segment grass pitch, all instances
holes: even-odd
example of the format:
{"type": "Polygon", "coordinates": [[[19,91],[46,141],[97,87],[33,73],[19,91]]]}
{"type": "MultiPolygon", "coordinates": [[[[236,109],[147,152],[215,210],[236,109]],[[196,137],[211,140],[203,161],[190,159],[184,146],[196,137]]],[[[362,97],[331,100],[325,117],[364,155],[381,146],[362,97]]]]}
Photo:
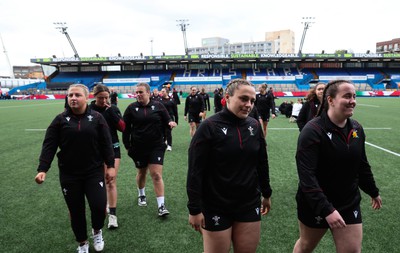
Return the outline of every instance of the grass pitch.
{"type": "MultiPolygon", "coordinates": [[[[45,130],[55,116],[63,110],[64,100],[33,100],[31,101],[0,101],[0,172],[1,177],[0,190],[1,194],[0,213],[0,247],[2,252],[74,252],[77,246],[69,222],[68,212],[60,190],[56,157],[43,185],[37,185],[34,181],[37,165],[45,130]]],[[[157,218],[157,205],[151,180],[148,176],[146,191],[148,198],[148,207],[137,207],[137,193],[135,179],[136,171],[131,160],[123,149],[120,170],[118,176],[118,191],[119,195],[117,213],[120,228],[109,232],[105,227],[103,232],[106,244],[104,252],[132,253],[137,252],[173,253],[180,252],[203,252],[201,236],[188,226],[187,198],[185,189],[187,169],[187,151],[190,140],[188,123],[183,120],[183,103],[180,107],[180,121],[178,127],[173,130],[173,151],[165,153],[164,176],[167,207],[171,213],[166,219],[157,218]]],[[[363,252],[370,253],[398,252],[400,219],[398,217],[400,189],[399,185],[400,173],[400,98],[357,98],[358,103],[354,117],[364,126],[367,137],[366,151],[383,199],[383,209],[374,212],[370,206],[369,196],[363,194],[362,206],[364,225],[363,252]]],[[[295,195],[298,181],[294,158],[298,133],[297,126],[281,115],[270,122],[267,139],[270,168],[271,184],[273,189],[272,202],[272,209],[269,215],[262,218],[262,233],[258,252],[291,252],[298,235],[298,228],[296,214],[295,195]]],[[[328,232],[315,251],[320,253],[335,252],[331,236],[328,232]]],[[[121,100],[118,107],[123,111],[132,100],[121,100]]],[[[275,101],[279,105],[284,99],[295,100],[295,98],[281,98],[275,101]]]]}

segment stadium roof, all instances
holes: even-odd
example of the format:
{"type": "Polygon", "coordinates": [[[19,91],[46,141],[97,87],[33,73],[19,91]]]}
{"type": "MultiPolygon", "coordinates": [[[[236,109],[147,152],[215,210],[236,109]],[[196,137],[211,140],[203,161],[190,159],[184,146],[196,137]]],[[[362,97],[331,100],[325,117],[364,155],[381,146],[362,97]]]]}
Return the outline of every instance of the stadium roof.
{"type": "Polygon", "coordinates": [[[274,54],[261,54],[257,53],[251,54],[242,54],[236,53],[234,54],[203,54],[181,55],[140,56],[123,56],[91,57],[83,57],[77,58],[73,57],[59,58],[53,56],[53,58],[35,58],[30,60],[33,63],[58,67],[61,66],[81,66],[100,65],[104,66],[111,65],[132,65],[155,64],[175,64],[198,63],[251,63],[270,62],[274,63],[279,62],[350,62],[400,62],[400,53],[371,53],[367,54],[359,53],[327,54],[286,54],[282,53],[274,54]]]}

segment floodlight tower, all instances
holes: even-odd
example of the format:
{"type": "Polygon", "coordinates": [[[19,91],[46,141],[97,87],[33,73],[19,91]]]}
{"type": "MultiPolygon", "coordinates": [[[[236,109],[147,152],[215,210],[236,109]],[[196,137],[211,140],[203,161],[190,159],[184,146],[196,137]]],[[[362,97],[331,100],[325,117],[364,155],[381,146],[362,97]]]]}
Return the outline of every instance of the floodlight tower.
{"type": "Polygon", "coordinates": [[[52,23],[56,26],[56,29],[59,29],[61,33],[65,35],[67,38],[74,52],[74,56],[75,58],[79,58],[78,52],[73,44],[71,39],[68,33],[67,34],[67,29],[66,22],[56,22],[52,23]]]}
{"type": "Polygon", "coordinates": [[[0,33],[0,38],[2,43],[3,49],[3,51],[6,57],[7,62],[9,66],[10,72],[10,76],[12,79],[16,79],[15,78],[12,66],[9,59],[8,54],[5,47],[1,34],[0,33]]]}
{"type": "Polygon", "coordinates": [[[150,39],[151,47],[151,56],[153,56],[153,45],[154,39],[152,38],[150,39]]]}
{"type": "Polygon", "coordinates": [[[300,23],[304,24],[304,28],[300,45],[299,50],[299,54],[301,54],[307,30],[308,30],[311,25],[311,24],[315,23],[315,17],[302,17],[303,21],[300,23]]]}
{"type": "Polygon", "coordinates": [[[188,25],[189,27],[189,24],[187,22],[190,20],[184,19],[180,20],[175,20],[180,23],[176,26],[180,26],[181,28],[182,34],[183,32],[184,46],[185,50],[185,54],[188,55],[188,50],[186,34],[186,29],[188,25]]]}

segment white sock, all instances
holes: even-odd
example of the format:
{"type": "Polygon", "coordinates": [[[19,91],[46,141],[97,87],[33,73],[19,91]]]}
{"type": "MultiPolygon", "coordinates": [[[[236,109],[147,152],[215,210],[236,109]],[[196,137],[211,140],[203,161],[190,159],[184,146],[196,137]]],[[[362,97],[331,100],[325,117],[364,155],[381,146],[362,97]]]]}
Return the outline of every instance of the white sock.
{"type": "Polygon", "coordinates": [[[159,196],[161,197],[157,197],[157,199],[158,207],[160,207],[163,203],[164,205],[164,198],[165,200],[164,196],[159,196]]]}
{"type": "Polygon", "coordinates": [[[138,188],[138,192],[139,196],[145,196],[145,187],[141,189],[138,188]]]}

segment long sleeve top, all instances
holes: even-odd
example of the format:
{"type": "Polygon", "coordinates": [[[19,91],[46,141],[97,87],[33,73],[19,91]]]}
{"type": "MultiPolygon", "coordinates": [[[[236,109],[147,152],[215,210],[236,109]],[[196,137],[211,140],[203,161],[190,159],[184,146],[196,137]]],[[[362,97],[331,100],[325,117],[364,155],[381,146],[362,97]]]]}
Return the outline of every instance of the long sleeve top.
{"type": "Polygon", "coordinates": [[[162,97],[160,101],[164,105],[168,112],[172,120],[174,120],[178,125],[179,118],[178,114],[177,103],[175,103],[173,98],[170,97],[166,98],[162,97]]]}
{"type": "Polygon", "coordinates": [[[112,145],[111,137],[107,123],[101,114],[88,108],[83,115],[76,115],[69,109],[56,116],[47,129],[39,161],[38,171],[48,172],[58,148],[60,149],[57,154],[60,173],[73,174],[88,174],[95,170],[102,169],[104,163],[109,167],[114,167],[114,153],[112,145]]]}
{"type": "Polygon", "coordinates": [[[226,211],[237,210],[246,210],[260,202],[260,196],[270,197],[272,192],[269,181],[269,169],[266,145],[262,130],[258,121],[250,117],[243,119],[237,117],[227,109],[225,107],[221,112],[210,117],[201,123],[192,139],[189,149],[189,166],[187,180],[188,207],[190,214],[194,215],[200,213],[203,207],[226,211]]]}
{"type": "Polygon", "coordinates": [[[300,131],[304,128],[305,124],[316,116],[317,114],[320,103],[318,99],[317,98],[309,101],[306,101],[301,108],[301,109],[298,115],[296,122],[300,131]]]}
{"type": "Polygon", "coordinates": [[[218,93],[220,92],[215,92],[214,95],[214,102],[215,112],[218,112],[222,110],[222,103],[221,105],[222,94],[218,93]]]}
{"type": "Polygon", "coordinates": [[[126,149],[136,146],[137,147],[155,147],[163,144],[164,138],[165,128],[170,126],[168,124],[171,120],[168,112],[162,103],[158,101],[151,100],[146,106],[138,102],[131,103],[126,109],[123,116],[124,121],[126,125],[125,131],[123,133],[123,143],[126,149]]]}
{"type": "Polygon", "coordinates": [[[299,185],[296,199],[298,202],[307,203],[314,210],[314,214],[325,217],[332,213],[335,209],[339,211],[360,203],[361,197],[359,188],[372,197],[378,197],[379,191],[375,184],[373,175],[365,153],[365,135],[362,126],[356,121],[348,118],[345,132],[330,121],[325,111],[321,116],[314,119],[307,124],[300,133],[296,155],[296,160],[299,179],[299,185]]]}
{"type": "Polygon", "coordinates": [[[198,114],[197,115],[201,112],[204,112],[205,105],[204,104],[204,100],[202,96],[198,94],[194,94],[196,95],[190,95],[186,98],[184,112],[184,116],[187,116],[188,113],[194,114],[198,114]]]}
{"type": "Polygon", "coordinates": [[[255,106],[256,106],[259,113],[266,112],[270,110],[272,110],[272,114],[275,114],[275,108],[274,97],[272,93],[268,93],[264,94],[258,93],[256,96],[255,106]]]}
{"type": "Polygon", "coordinates": [[[89,106],[91,109],[96,111],[102,114],[102,115],[105,119],[109,127],[110,132],[113,144],[117,144],[119,141],[119,139],[117,131],[123,132],[125,129],[125,123],[123,120],[122,115],[118,107],[114,105],[112,105],[109,107],[100,107],[96,106],[95,101],[92,101],[89,106]]]}
{"type": "Polygon", "coordinates": [[[204,103],[204,111],[210,111],[210,101],[209,94],[207,93],[198,93],[203,97],[204,103]]]}

